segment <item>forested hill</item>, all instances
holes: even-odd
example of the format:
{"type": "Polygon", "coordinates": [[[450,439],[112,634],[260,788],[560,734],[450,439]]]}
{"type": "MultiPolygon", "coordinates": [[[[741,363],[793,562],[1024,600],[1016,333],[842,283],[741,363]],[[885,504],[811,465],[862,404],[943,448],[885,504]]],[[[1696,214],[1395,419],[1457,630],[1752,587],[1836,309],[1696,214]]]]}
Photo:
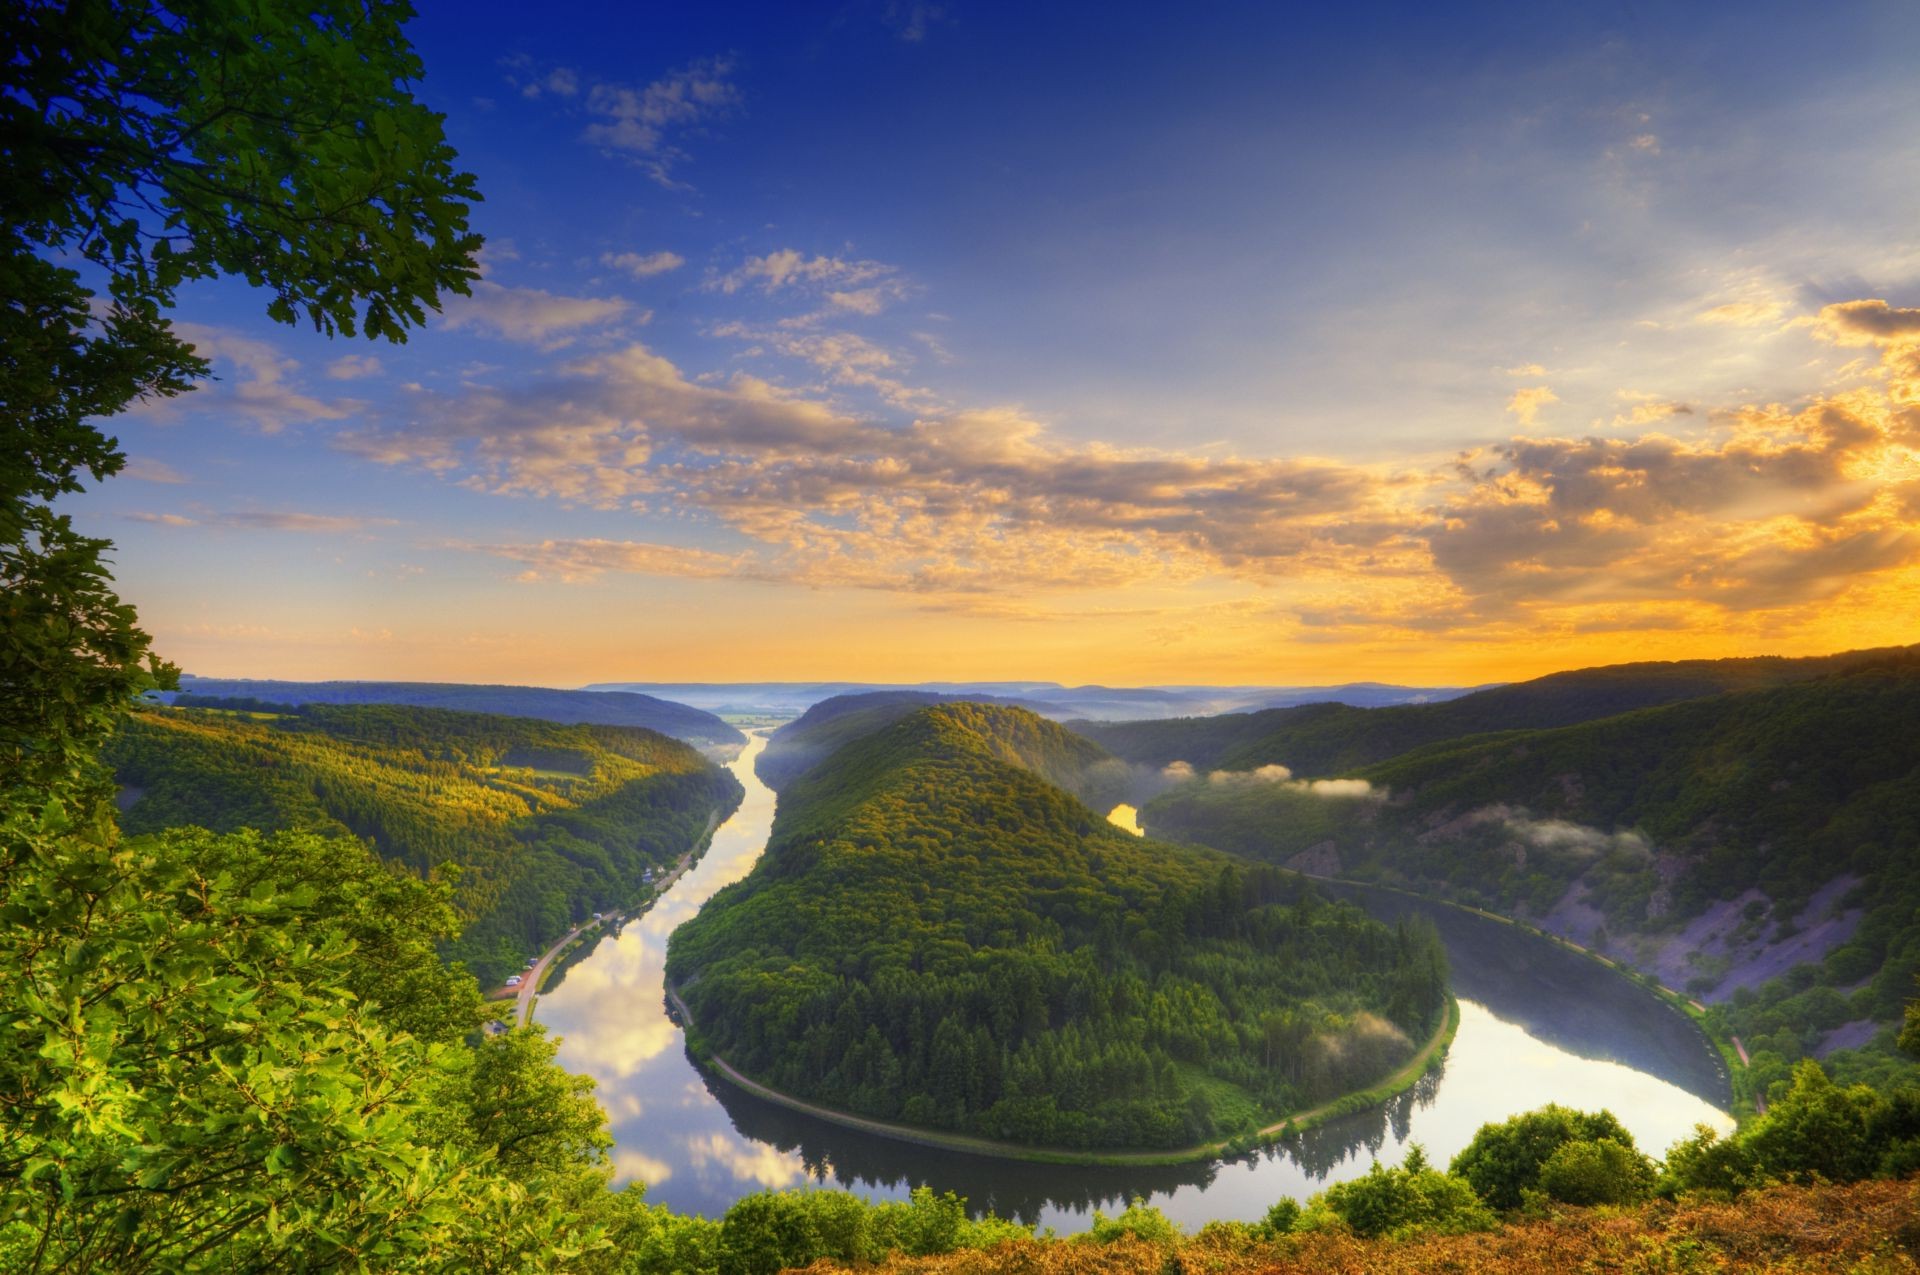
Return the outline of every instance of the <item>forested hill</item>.
{"type": "Polygon", "coordinates": [[[130,835],[190,824],[215,829],[299,830],[364,837],[382,855],[420,873],[457,865],[455,902],[465,924],[449,955],[466,962],[485,983],[499,979],[593,911],[629,905],[644,891],[647,870],[661,870],[699,842],[715,809],[730,810],[742,795],[737,781],[686,744],[642,728],[576,725],[391,705],[310,706],[282,715],[156,707],[131,714],[110,742],[105,756],[122,788],[122,826],[130,835]]]}
{"type": "Polygon", "coordinates": [[[1920,961],[1920,657],[1912,650],[1852,664],[1816,680],[1691,700],[1569,727],[1482,736],[1433,745],[1360,772],[1373,797],[1350,796],[1355,788],[1220,774],[1170,790],[1141,811],[1147,830],[1333,875],[1385,881],[1522,913],[1724,1007],[1771,1079],[1799,1056],[1867,1046],[1866,1056],[1833,1054],[1845,1073],[1877,1078],[1920,961]]]}
{"type": "MultiPolygon", "coordinates": [[[[962,699],[945,693],[909,690],[875,692],[836,696],[811,707],[805,714],[775,731],[755,764],[761,780],[778,791],[832,756],[848,743],[877,731],[921,709],[935,705],[984,705],[1021,708],[1012,701],[989,698],[962,699]]],[[[996,717],[991,724],[981,720],[982,737],[994,741],[1008,760],[1022,764],[1102,810],[1128,797],[1131,770],[1092,741],[1059,728],[1028,712],[996,717]],[[1031,728],[1029,722],[1040,722],[1044,729],[1031,728]]]]}
{"type": "Polygon", "coordinates": [[[1299,877],[1201,849],[1153,843],[1126,834],[1030,768],[1077,756],[1083,742],[1023,709],[962,704],[924,708],[853,742],[784,790],[767,852],[747,878],[724,889],[671,938],[667,974],[691,1008],[696,1042],[773,1087],[867,1116],[1047,1146],[1171,1147],[1249,1129],[1284,1112],[1378,1080],[1406,1059],[1445,1013],[1445,958],[1431,930],[1389,928],[1321,895],[1299,877]]]}
{"type": "Polygon", "coordinates": [[[1275,763],[1307,777],[1345,774],[1434,743],[1488,732],[1573,725],[1635,710],[1735,691],[1792,684],[1858,668],[1911,659],[1920,648],[1909,646],[1794,659],[1776,657],[1627,664],[1569,671],[1473,693],[1439,703],[1366,708],[1324,703],[1213,717],[1115,723],[1075,722],[1072,727],[1125,760],[1162,767],[1179,759],[1201,769],[1248,770],[1275,763]]]}
{"type": "Polygon", "coordinates": [[[745,735],[712,713],[648,695],[619,691],[597,692],[536,687],[450,683],[333,681],[311,682],[185,677],[180,680],[183,694],[193,697],[243,698],[281,705],[326,704],[392,704],[539,719],[556,723],[640,727],[700,746],[745,743],[745,735]]]}

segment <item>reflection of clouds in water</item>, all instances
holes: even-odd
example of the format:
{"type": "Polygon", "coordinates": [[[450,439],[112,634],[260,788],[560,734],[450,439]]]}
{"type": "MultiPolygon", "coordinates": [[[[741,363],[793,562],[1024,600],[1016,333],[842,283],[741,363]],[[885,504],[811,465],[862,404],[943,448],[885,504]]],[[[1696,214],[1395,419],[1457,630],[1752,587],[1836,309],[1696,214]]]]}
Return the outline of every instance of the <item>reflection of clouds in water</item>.
{"type": "Polygon", "coordinates": [[[671,1166],[666,1162],[632,1148],[616,1147],[611,1155],[614,1172],[614,1186],[621,1186],[636,1181],[652,1186],[667,1181],[672,1175],[671,1166]]]}
{"type": "Polygon", "coordinates": [[[782,1153],[770,1145],[744,1142],[726,1134],[715,1132],[689,1138],[685,1144],[689,1160],[697,1169],[704,1170],[711,1166],[722,1168],[737,1181],[755,1183],[764,1188],[775,1189],[795,1185],[809,1176],[799,1156],[782,1153]]]}
{"type": "Polygon", "coordinates": [[[607,1110],[610,1122],[615,1124],[639,1118],[643,1113],[645,1105],[640,1095],[630,1090],[615,1090],[610,1092],[602,1090],[596,1093],[601,1106],[607,1110]]]}

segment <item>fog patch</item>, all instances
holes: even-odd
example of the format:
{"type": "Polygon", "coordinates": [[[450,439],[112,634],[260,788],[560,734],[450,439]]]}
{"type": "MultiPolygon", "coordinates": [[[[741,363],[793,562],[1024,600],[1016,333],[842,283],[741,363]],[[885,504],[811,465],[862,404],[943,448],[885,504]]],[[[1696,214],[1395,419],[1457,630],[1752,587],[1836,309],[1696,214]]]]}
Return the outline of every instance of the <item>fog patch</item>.
{"type": "Polygon", "coordinates": [[[1375,789],[1368,780],[1356,778],[1303,780],[1294,778],[1290,768],[1277,764],[1269,764],[1250,771],[1215,770],[1207,775],[1208,785],[1225,788],[1247,788],[1266,785],[1277,785],[1291,791],[1328,799],[1385,799],[1385,789],[1375,789]]]}
{"type": "Polygon", "coordinates": [[[1577,857],[1590,858],[1612,853],[1620,853],[1635,859],[1651,860],[1653,851],[1646,839],[1638,831],[1609,832],[1590,826],[1560,819],[1535,820],[1521,813],[1496,806],[1495,812],[1507,831],[1533,848],[1569,853],[1577,857]]]}

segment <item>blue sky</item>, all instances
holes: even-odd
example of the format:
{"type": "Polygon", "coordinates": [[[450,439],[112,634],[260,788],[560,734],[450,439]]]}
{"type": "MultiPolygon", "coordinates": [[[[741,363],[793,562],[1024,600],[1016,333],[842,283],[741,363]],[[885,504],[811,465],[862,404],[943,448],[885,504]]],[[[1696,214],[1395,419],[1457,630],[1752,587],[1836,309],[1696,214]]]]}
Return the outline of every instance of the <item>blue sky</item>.
{"type": "Polygon", "coordinates": [[[1914,341],[1920,317],[1920,10],[1911,5],[1027,6],[950,4],[426,6],[411,32],[428,69],[422,88],[484,192],[485,281],[403,348],[328,341],[266,321],[262,298],[231,282],[189,292],[178,316],[217,363],[218,385],[119,422],[134,474],[75,504],[84,523],[120,542],[121,580],[167,652],[199,673],[568,681],[617,678],[1018,677],[1122,681],[1482,680],[1609,658],[1808,650],[1898,639],[1915,594],[1914,341]]]}

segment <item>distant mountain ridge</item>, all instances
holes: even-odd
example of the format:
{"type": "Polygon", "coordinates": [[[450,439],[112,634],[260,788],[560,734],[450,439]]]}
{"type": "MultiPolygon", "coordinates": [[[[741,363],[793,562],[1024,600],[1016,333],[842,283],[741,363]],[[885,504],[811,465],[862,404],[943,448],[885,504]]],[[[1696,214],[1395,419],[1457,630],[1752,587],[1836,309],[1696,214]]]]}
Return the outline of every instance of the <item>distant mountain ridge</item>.
{"type": "Polygon", "coordinates": [[[618,691],[643,692],[715,711],[786,716],[798,714],[821,702],[848,695],[900,692],[928,694],[978,702],[1013,702],[1055,719],[1117,720],[1221,713],[1314,702],[1342,702],[1360,706],[1441,701],[1478,688],[1424,688],[1365,682],[1323,687],[1203,686],[1162,685],[1131,688],[1090,685],[1073,687],[1042,681],[886,683],[821,682],[668,683],[638,682],[596,683],[584,689],[597,692],[618,691]]]}
{"type": "Polygon", "coordinates": [[[648,695],[486,684],[352,681],[303,682],[254,679],[228,679],[182,675],[181,694],[247,698],[283,704],[395,704],[539,719],[558,723],[642,727],[697,745],[744,744],[745,735],[710,712],[648,695]]]}
{"type": "Polygon", "coordinates": [[[1073,727],[1125,760],[1160,767],[1179,760],[1201,769],[1250,770],[1267,765],[1284,765],[1299,776],[1322,776],[1349,773],[1430,744],[1500,730],[1553,728],[1720,693],[1804,681],[1911,655],[1920,647],[1874,649],[1807,658],[1765,657],[1675,662],[1644,662],[1566,671],[1527,681],[1475,691],[1442,702],[1365,708],[1326,703],[1217,716],[1156,721],[1075,723],[1073,727]]]}

